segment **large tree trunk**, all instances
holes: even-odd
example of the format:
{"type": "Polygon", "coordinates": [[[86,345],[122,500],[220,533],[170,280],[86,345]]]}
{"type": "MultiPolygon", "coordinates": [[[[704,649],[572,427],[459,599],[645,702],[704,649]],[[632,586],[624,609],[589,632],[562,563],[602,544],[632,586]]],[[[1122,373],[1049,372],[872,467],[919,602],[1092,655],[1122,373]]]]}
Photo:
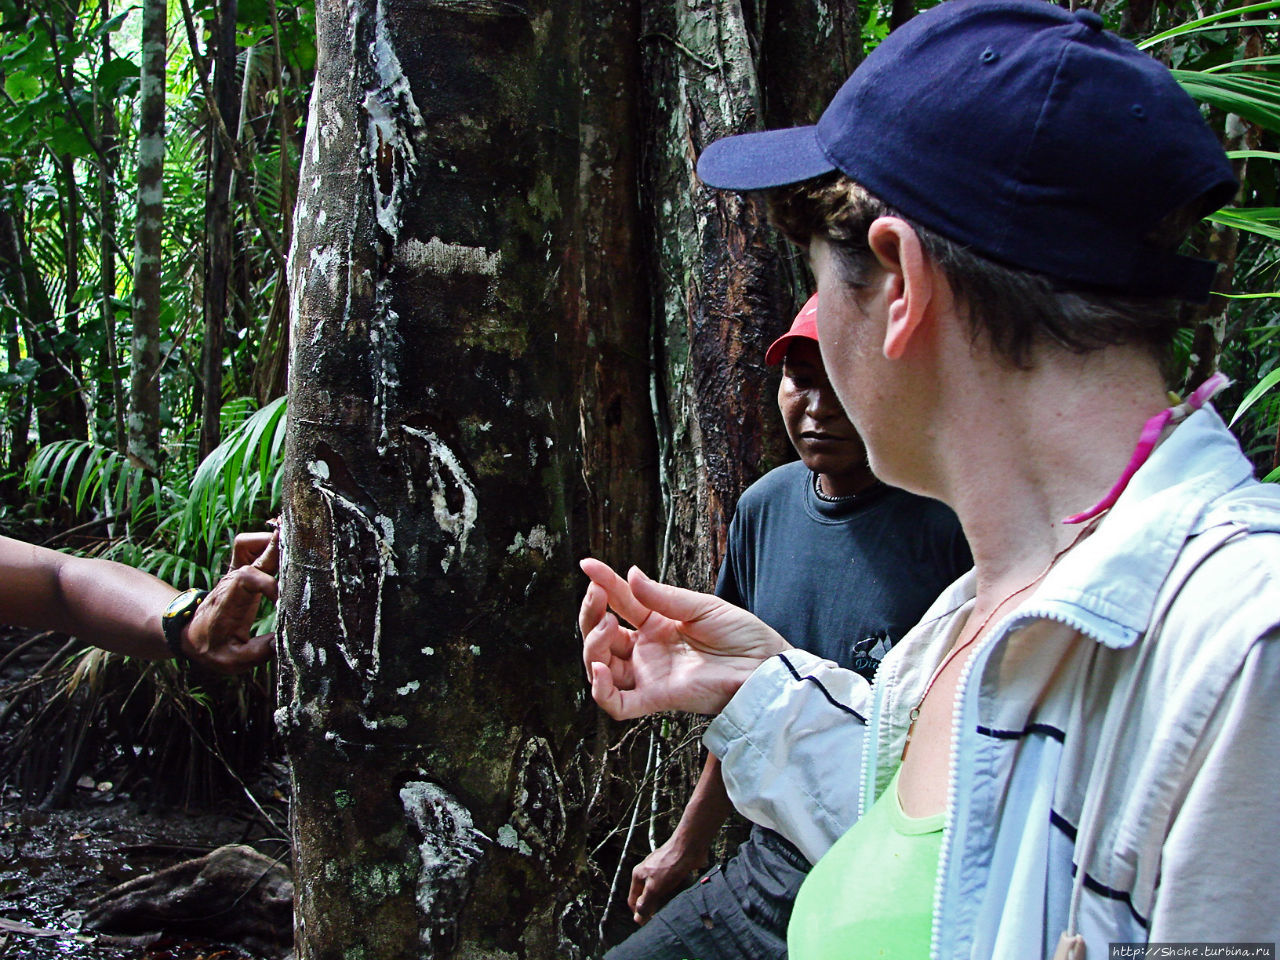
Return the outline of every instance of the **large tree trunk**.
{"type": "Polygon", "coordinates": [[[165,113],[166,0],[143,0],[142,21],[142,56],[139,103],[138,192],[135,236],[131,373],[127,438],[129,456],[137,463],[153,471],[159,468],[159,323],[161,295],[165,113]]]}
{"type": "Polygon", "coordinates": [[[656,462],[647,417],[647,319],[636,260],[631,93],[608,76],[634,60],[634,8],[625,2],[607,7],[615,26],[583,47],[568,41],[584,34],[576,5],[546,1],[528,9],[506,2],[399,4],[359,0],[320,4],[320,56],[295,225],[286,569],[284,576],[284,724],[294,777],[299,957],[523,956],[580,957],[594,930],[583,827],[591,804],[596,710],[585,702],[572,612],[580,586],[573,560],[588,549],[588,518],[625,548],[651,556],[656,462]],[[582,430],[591,431],[590,455],[578,455],[582,430]]]}
{"type": "MultiPolygon", "coordinates": [[[[299,957],[595,957],[611,917],[625,917],[626,837],[652,833],[653,785],[679,767],[656,723],[637,738],[602,718],[586,697],[574,618],[583,584],[574,560],[588,551],[706,587],[739,492],[786,450],[762,360],[765,343],[790,321],[801,286],[759,211],[700,187],[692,172],[696,153],[715,136],[760,124],[761,97],[744,14],[737,2],[604,0],[591,4],[494,0],[321,0],[320,57],[307,134],[290,269],[292,307],[281,716],[292,768],[299,957]],[[642,785],[630,755],[652,767],[642,785]]],[[[799,34],[774,39],[811,48],[839,82],[848,60],[841,43],[796,1],[799,34]]]]}

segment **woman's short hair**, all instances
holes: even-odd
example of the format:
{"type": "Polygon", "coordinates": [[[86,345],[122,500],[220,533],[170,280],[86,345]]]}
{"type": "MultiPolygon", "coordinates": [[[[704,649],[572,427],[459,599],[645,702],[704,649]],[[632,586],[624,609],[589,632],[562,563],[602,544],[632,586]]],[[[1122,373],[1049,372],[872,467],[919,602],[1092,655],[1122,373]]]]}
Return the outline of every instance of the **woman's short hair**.
{"type": "MultiPolygon", "coordinates": [[[[805,247],[813,236],[822,236],[835,248],[846,282],[857,285],[868,279],[875,266],[867,241],[868,228],[878,217],[898,216],[914,228],[927,254],[941,267],[967,312],[973,341],[986,339],[997,354],[1018,368],[1030,367],[1036,346],[1050,342],[1078,354],[1117,344],[1145,346],[1165,364],[1176,330],[1183,326],[1180,300],[1134,296],[1084,289],[1036,272],[1002,265],[913,222],[842,173],[838,172],[767,192],[770,218],[793,242],[805,247]]],[[[1196,210],[1186,210],[1168,217],[1147,241],[1170,250],[1176,249],[1189,227],[1200,218],[1196,210]]]]}

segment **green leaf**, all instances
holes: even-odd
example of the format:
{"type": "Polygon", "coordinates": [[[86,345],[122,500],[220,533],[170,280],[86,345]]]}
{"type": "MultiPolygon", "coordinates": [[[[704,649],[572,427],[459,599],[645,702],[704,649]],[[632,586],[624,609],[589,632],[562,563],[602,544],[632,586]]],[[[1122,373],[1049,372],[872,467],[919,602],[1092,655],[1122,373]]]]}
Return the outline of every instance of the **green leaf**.
{"type": "Polygon", "coordinates": [[[103,65],[98,74],[97,81],[99,87],[104,93],[111,94],[123,80],[137,78],[141,75],[138,66],[131,60],[125,57],[118,57],[103,65]]]}
{"type": "Polygon", "coordinates": [[[1259,150],[1232,150],[1227,152],[1228,159],[1267,159],[1280,161],[1280,152],[1276,152],[1259,150]]]}
{"type": "Polygon", "coordinates": [[[109,33],[113,33],[119,31],[130,14],[137,7],[130,7],[99,25],[92,33],[93,37],[100,38],[109,33]]]}
{"type": "Polygon", "coordinates": [[[40,78],[23,71],[13,71],[6,76],[4,82],[5,91],[12,100],[21,103],[35,99],[44,89],[44,83],[40,78]]]}
{"type": "MultiPolygon", "coordinates": [[[[1267,1],[1223,11],[1188,22],[1155,35],[1137,44],[1139,49],[1147,49],[1174,37],[1201,32],[1207,29],[1221,29],[1238,27],[1246,25],[1240,22],[1227,23],[1214,28],[1206,26],[1234,16],[1280,8],[1280,0],[1265,0],[1267,1]]],[[[1262,24],[1275,24],[1275,21],[1263,20],[1262,24]]]]}
{"type": "Polygon", "coordinates": [[[1234,59],[1205,68],[1204,72],[1213,73],[1225,71],[1241,70],[1246,68],[1253,69],[1260,66],[1271,65],[1280,65],[1280,55],[1268,55],[1258,57],[1234,59]]]}
{"type": "Polygon", "coordinates": [[[1257,384],[1243,399],[1233,415],[1229,424],[1233,426],[1249,408],[1271,390],[1280,380],[1280,368],[1272,371],[1257,384]]]}
{"type": "Polygon", "coordinates": [[[1206,219],[1221,225],[1257,234],[1280,242],[1280,208],[1272,208],[1228,208],[1209,215],[1206,219]]]}
{"type": "Polygon", "coordinates": [[[1251,75],[1207,74],[1197,71],[1173,70],[1173,75],[1186,92],[1194,98],[1245,118],[1271,130],[1280,130],[1280,84],[1261,76],[1255,80],[1251,75]]]}
{"type": "Polygon", "coordinates": [[[93,149],[79,127],[71,124],[59,124],[49,135],[48,141],[54,152],[61,155],[68,154],[77,157],[87,157],[95,155],[93,149]]]}

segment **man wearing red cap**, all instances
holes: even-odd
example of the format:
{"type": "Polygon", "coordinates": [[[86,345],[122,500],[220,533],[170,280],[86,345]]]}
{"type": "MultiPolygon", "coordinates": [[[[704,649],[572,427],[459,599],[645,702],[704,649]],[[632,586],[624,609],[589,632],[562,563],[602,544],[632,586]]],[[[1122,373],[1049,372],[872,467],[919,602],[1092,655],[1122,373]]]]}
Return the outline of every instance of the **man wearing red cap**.
{"type": "MultiPolygon", "coordinates": [[[[973,564],[955,516],[944,504],[883,485],[871,474],[863,444],[835,396],[822,365],[816,332],[817,296],[807,302],[789,329],[766,350],[766,364],[783,367],[778,394],[779,410],[799,459],[773,470],[745,492],[737,505],[715,594],[755,614],[796,645],[872,680],[880,659],[917,620],[937,594],[973,564]]],[[[711,841],[731,810],[717,758],[711,755],[673,836],[634,869],[629,899],[636,921],[646,925],[606,955],[608,960],[756,960],[785,954],[786,925],[798,889],[811,863],[779,833],[756,824],[736,855],[662,907],[670,894],[707,863],[711,841]]]]}

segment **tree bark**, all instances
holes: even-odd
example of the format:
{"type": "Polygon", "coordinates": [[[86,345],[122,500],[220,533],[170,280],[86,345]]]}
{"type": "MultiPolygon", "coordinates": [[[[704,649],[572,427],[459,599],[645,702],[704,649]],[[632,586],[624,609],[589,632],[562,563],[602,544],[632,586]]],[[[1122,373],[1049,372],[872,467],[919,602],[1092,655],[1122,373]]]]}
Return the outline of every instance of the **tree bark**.
{"type": "Polygon", "coordinates": [[[219,0],[211,54],[214,102],[208,105],[210,114],[209,133],[210,166],[205,207],[205,281],[203,293],[204,335],[201,357],[201,423],[199,456],[202,461],[219,443],[223,385],[222,368],[230,276],[232,272],[231,199],[235,145],[224,141],[218,131],[237,128],[230,120],[239,116],[239,97],[236,74],[237,68],[236,28],[237,0],[219,0]]]}
{"type": "Polygon", "coordinates": [[[158,471],[160,458],[159,435],[159,321],[161,302],[163,203],[163,169],[165,126],[166,0],[142,0],[142,55],[139,104],[138,193],[135,235],[131,377],[127,423],[128,452],[132,460],[149,470],[158,471]]]}
{"type": "MultiPolygon", "coordinates": [[[[127,448],[124,403],[118,380],[120,365],[118,354],[116,301],[117,285],[115,236],[117,225],[118,124],[112,103],[98,100],[96,124],[100,134],[102,162],[99,172],[99,203],[101,234],[99,246],[100,268],[100,310],[103,326],[103,349],[99,364],[106,373],[102,387],[106,391],[112,429],[112,446],[123,453],[127,448]]],[[[112,59],[110,34],[104,32],[101,43],[102,63],[109,63],[112,59]]],[[[104,23],[110,19],[110,0],[100,0],[100,19],[104,23]]]]}
{"type": "Polygon", "coordinates": [[[330,1],[319,5],[320,55],[295,223],[284,593],[283,724],[292,759],[299,957],[584,956],[594,935],[586,841],[597,711],[584,700],[573,611],[581,586],[574,560],[589,549],[588,523],[598,524],[597,545],[651,554],[656,461],[648,411],[648,321],[635,245],[633,93],[610,78],[632,70],[636,13],[631,2],[605,4],[610,31],[588,41],[576,3],[330,1]],[[578,454],[583,430],[591,432],[590,453],[578,454]]]}
{"type": "MultiPolygon", "coordinates": [[[[737,2],[434,0],[320,0],[320,46],[290,254],[291,342],[282,619],[281,720],[292,768],[299,957],[594,957],[614,917],[629,925],[618,889],[629,836],[652,834],[658,784],[683,768],[666,731],[605,722],[586,696],[574,619],[583,584],[574,561],[588,551],[702,588],[710,584],[727,520],[742,489],[786,454],[763,349],[790,321],[805,286],[756,207],[701,187],[692,170],[697,153],[714,137],[760,125],[762,100],[745,15],[737,2]]],[[[831,62],[828,94],[844,75],[851,35],[796,3],[797,34],[774,38],[781,52],[809,43],[831,62]]],[[[778,116],[811,108],[811,98],[777,95],[778,116]]]]}
{"type": "MultiPolygon", "coordinates": [[[[7,368],[11,374],[18,370],[23,356],[21,331],[19,317],[28,313],[26,281],[15,219],[7,206],[0,206],[0,287],[15,309],[4,311],[5,325],[4,334],[7,368]]],[[[5,411],[9,458],[6,473],[21,476],[31,450],[30,437],[32,406],[32,385],[28,383],[20,387],[15,387],[8,394],[5,411]]]]}

